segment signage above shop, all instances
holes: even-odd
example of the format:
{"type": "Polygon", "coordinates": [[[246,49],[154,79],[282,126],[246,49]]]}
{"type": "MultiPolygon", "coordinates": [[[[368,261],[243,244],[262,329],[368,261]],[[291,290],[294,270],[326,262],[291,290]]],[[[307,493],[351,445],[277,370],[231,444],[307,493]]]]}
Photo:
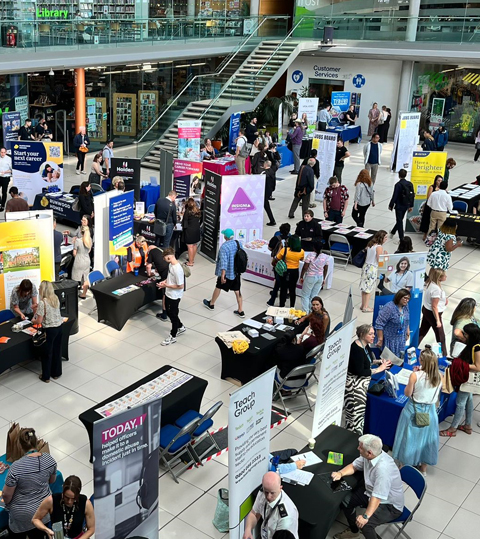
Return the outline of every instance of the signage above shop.
{"type": "Polygon", "coordinates": [[[67,19],[69,12],[68,10],[61,10],[53,9],[51,10],[44,8],[41,9],[37,8],[36,13],[37,18],[56,19],[67,19]]]}

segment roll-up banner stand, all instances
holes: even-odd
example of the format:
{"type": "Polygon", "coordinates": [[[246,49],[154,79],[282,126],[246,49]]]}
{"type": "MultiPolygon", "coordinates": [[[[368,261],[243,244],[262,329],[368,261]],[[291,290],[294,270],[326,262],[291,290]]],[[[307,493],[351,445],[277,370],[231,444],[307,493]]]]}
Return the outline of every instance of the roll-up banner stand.
{"type": "Polygon", "coordinates": [[[217,256],[220,225],[220,203],[222,187],[222,176],[205,169],[204,174],[205,188],[204,211],[204,233],[200,249],[201,254],[213,262],[215,262],[217,256]]]}
{"type": "Polygon", "coordinates": [[[240,126],[241,112],[238,112],[231,115],[230,119],[229,132],[229,149],[230,153],[235,154],[236,152],[236,141],[240,134],[240,126]]]}
{"type": "Polygon", "coordinates": [[[172,154],[162,149],[160,152],[160,197],[166,197],[173,188],[173,161],[174,159],[172,154]]]}
{"type": "Polygon", "coordinates": [[[335,163],[337,136],[335,133],[316,131],[313,133],[312,148],[318,151],[317,158],[321,164],[320,167],[320,178],[316,181],[315,192],[315,200],[323,201],[325,189],[328,185],[329,178],[333,175],[335,163]]]}
{"type": "Polygon", "coordinates": [[[394,146],[391,159],[391,171],[398,171],[402,169],[410,171],[412,167],[413,152],[417,150],[417,146],[419,142],[419,126],[421,113],[412,113],[400,112],[398,118],[394,140],[394,146]]]}
{"type": "Polygon", "coordinates": [[[126,191],[134,190],[135,200],[140,201],[140,189],[141,167],[141,160],[136,158],[130,158],[126,157],[122,158],[118,157],[114,157],[111,159],[110,174],[110,178],[114,178],[116,176],[120,176],[125,184],[126,191]]]}
{"type": "Polygon", "coordinates": [[[193,161],[201,161],[200,154],[201,124],[202,125],[201,120],[178,120],[178,158],[193,161]]]}
{"type": "Polygon", "coordinates": [[[14,142],[18,141],[18,133],[21,126],[21,117],[19,112],[4,112],[2,116],[3,142],[8,153],[11,154],[11,148],[14,142]]]}

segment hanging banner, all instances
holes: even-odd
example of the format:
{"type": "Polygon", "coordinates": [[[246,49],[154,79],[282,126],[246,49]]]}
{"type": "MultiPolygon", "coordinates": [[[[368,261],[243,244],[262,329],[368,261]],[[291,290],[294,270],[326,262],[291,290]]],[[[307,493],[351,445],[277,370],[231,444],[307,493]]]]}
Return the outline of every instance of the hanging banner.
{"type": "Polygon", "coordinates": [[[421,314],[423,290],[425,278],[427,252],[416,252],[414,253],[408,253],[380,255],[378,270],[379,276],[383,275],[384,279],[381,282],[385,284],[380,296],[376,294],[374,307],[373,324],[375,328],[375,322],[380,311],[385,304],[393,300],[394,294],[404,287],[411,292],[411,298],[408,304],[409,314],[409,318],[410,338],[408,346],[417,346],[421,314]]]}
{"type": "Polygon", "coordinates": [[[175,201],[177,210],[177,222],[181,224],[184,215],[186,203],[189,197],[194,198],[199,208],[201,204],[200,198],[204,190],[203,173],[203,163],[199,162],[174,159],[173,167],[174,171],[174,176],[173,189],[177,192],[177,197],[175,201]]]}
{"type": "Polygon", "coordinates": [[[220,204],[222,185],[222,176],[209,170],[205,169],[204,174],[205,187],[204,208],[204,232],[201,244],[200,251],[203,255],[212,261],[216,261],[218,247],[220,219],[220,204]]]}
{"type": "Polygon", "coordinates": [[[42,280],[54,281],[53,215],[50,210],[43,210],[34,212],[13,212],[7,214],[10,220],[6,222],[0,222],[0,310],[10,308],[10,296],[12,291],[24,279],[30,279],[34,285],[38,288],[42,280]]]}
{"type": "Polygon", "coordinates": [[[126,248],[133,243],[134,207],[134,191],[128,191],[120,194],[109,199],[109,251],[110,255],[123,255],[127,254],[126,248]]]}
{"type": "Polygon", "coordinates": [[[422,217],[423,209],[427,197],[428,187],[432,185],[436,175],[443,175],[445,170],[447,156],[447,152],[424,152],[421,151],[413,153],[412,166],[410,180],[412,182],[415,194],[414,208],[411,213],[407,213],[406,232],[419,232],[422,217]]]}
{"type": "Polygon", "coordinates": [[[315,188],[315,200],[323,201],[325,189],[328,185],[328,181],[333,174],[335,163],[337,137],[337,133],[331,133],[319,131],[313,132],[312,149],[316,149],[318,153],[317,158],[321,164],[320,169],[320,178],[317,180],[315,188]]]}
{"type": "Polygon", "coordinates": [[[357,319],[353,319],[337,331],[330,335],[326,341],[320,369],[312,432],[312,437],[316,437],[330,425],[341,425],[342,413],[344,405],[344,399],[346,380],[351,344],[357,319]]]}
{"type": "Polygon", "coordinates": [[[29,205],[33,205],[35,199],[35,195],[44,192],[59,192],[63,191],[63,144],[59,142],[49,142],[17,141],[12,147],[12,168],[14,184],[18,187],[19,191],[27,198],[29,205]]]}
{"type": "Polygon", "coordinates": [[[432,103],[432,107],[430,115],[430,125],[429,123],[430,128],[436,128],[443,122],[443,118],[445,103],[445,98],[433,98],[432,103]]]}
{"type": "Polygon", "coordinates": [[[278,141],[277,139],[278,144],[282,144],[283,136],[283,105],[281,102],[278,109],[278,125],[277,130],[278,128],[277,136],[278,134],[278,141]]]}
{"type": "MultiPolygon", "coordinates": [[[[242,242],[249,242],[262,238],[263,232],[265,176],[259,175],[239,175],[234,177],[234,182],[230,179],[222,182],[221,210],[220,219],[220,231],[229,228],[235,232],[235,239],[242,242]]],[[[220,246],[224,241],[224,237],[220,234],[220,246]]]]}
{"type": "Polygon", "coordinates": [[[298,111],[298,119],[302,118],[303,114],[307,115],[309,125],[316,125],[317,123],[318,106],[319,100],[318,98],[299,98],[298,111]]]}
{"type": "Polygon", "coordinates": [[[18,132],[21,126],[21,118],[19,112],[4,112],[2,116],[3,139],[6,150],[10,155],[11,153],[12,142],[17,141],[18,139],[18,132]]]}
{"type": "Polygon", "coordinates": [[[29,118],[29,106],[28,95],[24,96],[19,96],[15,97],[15,110],[20,113],[21,121],[21,125],[23,125],[24,124],[26,119],[29,118]]]}
{"type": "Polygon", "coordinates": [[[273,368],[246,384],[230,395],[228,426],[229,511],[229,517],[230,539],[240,539],[244,532],[244,520],[252,508],[254,501],[253,493],[261,484],[263,475],[268,471],[268,467],[270,448],[270,421],[275,368],[273,368]]]}
{"type": "Polygon", "coordinates": [[[93,470],[96,524],[95,535],[97,539],[123,539],[127,537],[139,537],[151,539],[158,539],[159,455],[161,398],[134,407],[94,423],[93,428],[93,470]]]}
{"type": "Polygon", "coordinates": [[[419,126],[421,113],[412,113],[400,112],[398,118],[394,140],[394,149],[392,153],[391,164],[391,171],[398,171],[404,169],[410,172],[411,169],[413,153],[416,149],[419,141],[419,126]]]}
{"type": "Polygon", "coordinates": [[[200,154],[201,126],[201,120],[178,120],[178,158],[193,161],[201,161],[200,154]]]}
{"type": "Polygon", "coordinates": [[[125,184],[126,191],[133,190],[136,201],[140,201],[140,189],[141,167],[141,160],[137,158],[117,157],[111,158],[110,171],[110,178],[114,178],[116,176],[120,176],[125,184]]]}
{"type": "Polygon", "coordinates": [[[229,133],[229,149],[230,153],[235,154],[236,152],[236,141],[240,134],[240,126],[241,112],[231,114],[230,120],[229,133]]]}

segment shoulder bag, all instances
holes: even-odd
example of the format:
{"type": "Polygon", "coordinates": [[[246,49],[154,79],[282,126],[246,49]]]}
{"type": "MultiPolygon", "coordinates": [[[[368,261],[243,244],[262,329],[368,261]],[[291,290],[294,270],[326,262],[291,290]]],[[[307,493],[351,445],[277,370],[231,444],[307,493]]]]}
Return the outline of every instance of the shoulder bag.
{"type": "Polygon", "coordinates": [[[288,268],[287,267],[285,260],[286,260],[287,249],[288,249],[286,245],[285,244],[284,250],[284,254],[282,258],[283,259],[277,260],[277,261],[276,265],[275,263],[274,271],[281,277],[286,273],[288,268]]]}
{"type": "Polygon", "coordinates": [[[79,198],[77,195],[77,197],[73,203],[72,206],[72,210],[78,212],[80,212],[81,208],[80,205],[79,198]]]}
{"type": "Polygon", "coordinates": [[[154,229],[153,231],[156,236],[165,236],[167,231],[167,225],[171,210],[171,205],[175,203],[170,202],[169,208],[166,221],[164,221],[160,219],[156,219],[154,223],[154,229]]]}
{"type": "MultiPolygon", "coordinates": [[[[46,341],[46,332],[42,325],[40,326],[32,337],[33,344],[35,347],[39,347],[43,345],[46,341]]],[[[45,300],[43,302],[45,311],[44,316],[45,319],[47,309],[45,300]]]]}
{"type": "Polygon", "coordinates": [[[300,188],[301,182],[301,178],[305,165],[303,165],[300,170],[297,179],[295,191],[295,196],[299,198],[304,197],[307,193],[307,188],[305,185],[302,189],[300,188]]]}
{"type": "Polygon", "coordinates": [[[418,412],[416,407],[414,397],[413,399],[413,395],[411,398],[414,409],[414,421],[416,426],[422,428],[430,425],[430,417],[429,413],[423,412],[418,412]]]}
{"type": "MultiPolygon", "coordinates": [[[[476,394],[480,394],[480,372],[474,372],[470,371],[469,373],[468,380],[461,384],[460,390],[469,393],[476,394]]],[[[472,348],[472,357],[471,361],[474,365],[474,356],[477,345],[472,348]]]]}
{"type": "Polygon", "coordinates": [[[364,249],[360,251],[359,251],[352,260],[353,265],[354,265],[359,268],[362,268],[365,263],[367,251],[364,249]]]}

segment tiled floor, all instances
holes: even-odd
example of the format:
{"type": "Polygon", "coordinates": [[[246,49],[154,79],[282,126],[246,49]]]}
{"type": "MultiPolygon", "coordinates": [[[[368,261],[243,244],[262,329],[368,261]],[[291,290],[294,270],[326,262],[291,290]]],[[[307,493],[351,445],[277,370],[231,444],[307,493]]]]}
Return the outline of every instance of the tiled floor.
{"type": "MultiPolygon", "coordinates": [[[[120,332],[98,323],[88,312],[94,306],[91,297],[80,305],[80,332],[70,339],[70,363],[64,363],[64,374],[59,381],[46,385],[37,379],[39,364],[33,363],[23,364],[0,376],[0,441],[5,439],[9,421],[17,420],[24,426],[32,426],[47,440],[64,476],[74,473],[82,478],[87,496],[93,492],[92,468],[88,460],[87,433],[78,419],[79,413],[164,364],[171,364],[209,380],[202,409],[221,399],[225,404],[215,418],[215,427],[226,426],[229,392],[235,387],[220,378],[220,355],[213,338],[218,331],[227,330],[239,321],[233,314],[236,303],[233,295],[222,293],[214,312],[207,311],[201,304],[203,298],[209,298],[214,287],[213,264],[198,256],[184,299],[181,303],[181,316],[188,330],[173,347],[165,348],[158,344],[169,333],[169,325],[158,321],[154,316],[160,307],[153,305],[134,316],[120,332]]],[[[442,440],[438,465],[428,472],[428,490],[422,506],[408,531],[412,539],[462,539],[475,536],[480,524],[480,428],[475,426],[480,419],[480,400],[476,398],[475,425],[472,436],[459,432],[457,438],[442,440]]],[[[160,481],[160,538],[169,539],[189,536],[195,539],[219,539],[223,536],[212,525],[218,487],[228,487],[227,455],[223,455],[203,468],[185,472],[177,486],[169,475],[162,474],[160,481]]],[[[480,301],[480,250],[465,245],[454,252],[446,286],[450,301],[446,321],[461,297],[471,296],[480,301]]],[[[334,324],[341,320],[348,289],[352,285],[356,305],[355,314],[360,322],[368,322],[372,316],[358,311],[360,295],[358,285],[360,269],[351,266],[335,271],[332,289],[321,293],[334,324]]],[[[395,218],[387,207],[396,177],[386,166],[381,166],[376,185],[376,206],[367,212],[367,226],[390,230],[395,218]]],[[[293,413],[287,423],[272,429],[272,449],[303,446],[309,436],[312,420],[311,412],[293,413]]],[[[478,164],[473,163],[473,149],[449,144],[449,154],[456,158],[458,165],[451,175],[451,187],[473,180],[479,172],[478,164]]],[[[286,168],[280,171],[273,209],[278,224],[285,222],[292,195],[294,179],[286,168]]],[[[242,287],[247,315],[255,315],[264,309],[269,289],[245,281],[242,287]]],[[[345,167],[344,182],[351,190],[357,173],[362,168],[361,145],[352,145],[350,158],[345,167]]],[[[66,167],[66,189],[84,179],[73,174],[74,160],[68,160],[66,167]]],[[[391,143],[384,146],[383,162],[390,162],[391,143]]],[[[332,527],[331,535],[344,528],[340,520],[332,527]]],[[[423,245],[416,236],[413,244],[419,252],[423,245]]],[[[380,533],[388,539],[393,537],[391,528],[380,533]]],[[[265,226],[265,238],[269,238],[274,230],[265,226]]],[[[133,154],[132,150],[117,150],[118,155],[133,154]]],[[[392,252],[397,248],[390,240],[386,248],[392,252]]],[[[407,491],[407,503],[413,504],[412,493],[407,491]]],[[[143,171],[146,181],[152,175],[150,171],[143,171]]],[[[350,215],[345,221],[352,223],[350,215]]]]}

